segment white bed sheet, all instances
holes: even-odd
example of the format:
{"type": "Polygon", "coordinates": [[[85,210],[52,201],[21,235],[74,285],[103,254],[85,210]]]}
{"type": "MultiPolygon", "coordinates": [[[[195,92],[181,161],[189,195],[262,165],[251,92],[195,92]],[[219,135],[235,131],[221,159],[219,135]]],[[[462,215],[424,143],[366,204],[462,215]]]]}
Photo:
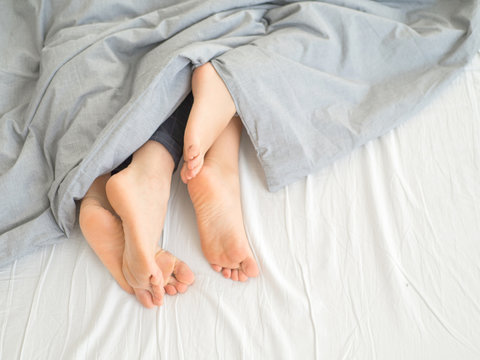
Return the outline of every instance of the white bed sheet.
{"type": "Polygon", "coordinates": [[[386,359],[480,359],[480,55],[475,60],[437,100],[412,120],[381,138],[368,144],[324,170],[276,193],[268,193],[251,144],[244,135],[240,153],[242,197],[246,228],[261,270],[259,277],[245,284],[233,283],[212,271],[202,256],[192,208],[185,188],[176,173],[162,245],[189,264],[196,274],[196,282],[186,294],[167,298],[163,307],[152,310],[143,309],[132,296],[123,293],[77,231],[64,243],[44,249],[0,270],[0,359],[386,359]]]}

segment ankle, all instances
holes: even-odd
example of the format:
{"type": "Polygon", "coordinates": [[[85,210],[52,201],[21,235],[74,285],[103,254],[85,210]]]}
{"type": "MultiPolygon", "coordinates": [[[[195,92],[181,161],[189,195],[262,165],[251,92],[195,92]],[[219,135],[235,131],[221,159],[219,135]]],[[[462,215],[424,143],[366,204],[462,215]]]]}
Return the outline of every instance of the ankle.
{"type": "Polygon", "coordinates": [[[162,193],[167,193],[167,196],[169,196],[172,177],[172,172],[169,168],[165,168],[152,164],[148,164],[137,162],[133,162],[124,170],[126,175],[127,174],[138,184],[143,184],[143,185],[156,190],[162,193]]]}
{"type": "Polygon", "coordinates": [[[172,174],[175,166],[173,158],[169,151],[161,144],[153,140],[149,140],[139,149],[133,154],[132,162],[131,164],[142,168],[146,172],[162,174],[172,174]]]}

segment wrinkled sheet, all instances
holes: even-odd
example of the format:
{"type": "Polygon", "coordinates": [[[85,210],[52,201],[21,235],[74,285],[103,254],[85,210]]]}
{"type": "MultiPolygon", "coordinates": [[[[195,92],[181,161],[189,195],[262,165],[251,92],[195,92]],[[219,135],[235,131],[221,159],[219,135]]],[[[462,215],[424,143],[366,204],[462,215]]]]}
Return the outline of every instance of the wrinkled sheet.
{"type": "Polygon", "coordinates": [[[275,193],[266,191],[263,171],[248,137],[243,137],[240,156],[241,186],[246,229],[260,268],[260,276],[243,284],[225,280],[211,269],[202,256],[193,212],[186,189],[176,173],[162,245],[188,263],[196,274],[196,281],[187,294],[166,298],[164,306],[157,310],[146,310],[119,288],[76,229],[69,240],[43,249],[0,269],[0,359],[307,359],[476,360],[480,358],[480,185],[480,55],[440,97],[410,121],[321,171],[275,193]]]}
{"type": "Polygon", "coordinates": [[[264,171],[268,188],[273,191],[316,171],[369,140],[383,134],[430,102],[470,59],[478,48],[480,37],[478,0],[385,1],[253,1],[249,0],[195,1],[158,1],[104,0],[80,1],[34,0],[28,1],[4,0],[0,6],[0,266],[39,247],[59,241],[69,235],[75,223],[75,200],[82,198],[94,178],[112,169],[143,144],[188,93],[192,68],[210,60],[228,87],[264,171]]]}

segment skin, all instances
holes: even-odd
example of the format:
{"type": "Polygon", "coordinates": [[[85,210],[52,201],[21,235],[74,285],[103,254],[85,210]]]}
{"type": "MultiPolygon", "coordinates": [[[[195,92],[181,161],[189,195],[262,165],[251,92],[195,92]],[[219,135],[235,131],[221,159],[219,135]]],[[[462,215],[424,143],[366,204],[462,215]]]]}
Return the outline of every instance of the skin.
{"type": "MultiPolygon", "coordinates": [[[[127,247],[125,224],[135,222],[137,218],[131,218],[129,211],[135,212],[130,207],[137,207],[140,199],[136,198],[123,207],[123,218],[116,212],[108,198],[106,190],[114,177],[103,175],[96,179],[81,202],[79,219],[81,229],[88,243],[121,287],[127,292],[135,295],[142,305],[148,308],[162,305],[164,292],[170,295],[185,292],[194,280],[194,275],[187,265],[179,260],[171,254],[159,248],[153,240],[147,236],[143,242],[137,238],[130,238],[131,246],[127,247]],[[156,284],[151,283],[152,276],[156,277],[156,284]],[[139,261],[135,258],[138,254],[142,254],[139,261]],[[134,273],[137,269],[141,269],[139,273],[134,273]],[[134,266],[129,266],[133,262],[134,266]]],[[[127,182],[135,173],[127,173],[128,177],[117,177],[115,187],[110,187],[110,196],[116,197],[115,191],[122,190],[122,186],[131,186],[127,182]]],[[[159,212],[156,224],[163,223],[166,205],[158,208],[159,212]]],[[[138,195],[133,191],[129,191],[127,196],[116,198],[118,208],[120,201],[128,201],[128,197],[138,195]]],[[[133,188],[140,186],[139,181],[133,188]]],[[[136,234],[134,228],[130,233],[136,234]]]]}
{"type": "Polygon", "coordinates": [[[106,193],[110,204],[121,220],[125,237],[125,247],[122,266],[123,273],[130,286],[135,289],[149,290],[152,295],[153,301],[156,305],[163,296],[163,275],[154,258],[163,228],[170,193],[171,177],[174,167],[173,159],[163,145],[154,141],[149,141],[134,153],[131,164],[125,169],[110,177],[106,184],[106,193]]]}
{"type": "MultiPolygon", "coordinates": [[[[96,179],[81,202],[80,213],[80,226],[87,241],[122,288],[129,293],[134,293],[139,301],[146,307],[160,306],[163,302],[164,293],[172,295],[185,292],[194,280],[194,275],[188,266],[157,246],[162,232],[169,196],[174,162],[168,151],[160,143],[149,141],[134,153],[131,164],[127,168],[112,176],[104,175],[96,179]]],[[[234,115],[236,111],[234,103],[225,85],[211,64],[207,63],[195,70],[192,79],[192,89],[194,101],[185,131],[184,164],[181,171],[181,178],[186,183],[195,210],[203,253],[214,270],[235,281],[244,281],[259,274],[259,270],[248,242],[243,223],[240,195],[238,156],[242,127],[240,119],[234,115]]]]}
{"type": "Polygon", "coordinates": [[[192,89],[194,101],[185,132],[184,163],[181,172],[182,180],[187,183],[190,196],[195,209],[197,222],[203,253],[215,271],[221,272],[224,277],[245,282],[250,277],[256,277],[259,271],[245,233],[241,206],[238,163],[238,156],[242,127],[240,118],[233,116],[236,112],[234,103],[227,88],[210,63],[195,69],[192,79],[192,89]]]}

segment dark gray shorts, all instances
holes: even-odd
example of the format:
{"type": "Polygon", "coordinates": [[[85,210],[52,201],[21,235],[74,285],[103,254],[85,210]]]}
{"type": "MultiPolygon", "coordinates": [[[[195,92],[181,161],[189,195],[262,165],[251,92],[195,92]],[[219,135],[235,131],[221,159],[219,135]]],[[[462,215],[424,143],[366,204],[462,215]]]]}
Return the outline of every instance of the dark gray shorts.
{"type": "MultiPolygon", "coordinates": [[[[183,154],[184,134],[188,118],[193,102],[193,97],[191,92],[169,118],[163,122],[157,130],[152,135],[149,140],[153,140],[163,145],[171,155],[174,161],[176,170],[183,154]]],[[[132,155],[120,165],[112,171],[112,175],[126,168],[131,163],[132,155]]]]}

